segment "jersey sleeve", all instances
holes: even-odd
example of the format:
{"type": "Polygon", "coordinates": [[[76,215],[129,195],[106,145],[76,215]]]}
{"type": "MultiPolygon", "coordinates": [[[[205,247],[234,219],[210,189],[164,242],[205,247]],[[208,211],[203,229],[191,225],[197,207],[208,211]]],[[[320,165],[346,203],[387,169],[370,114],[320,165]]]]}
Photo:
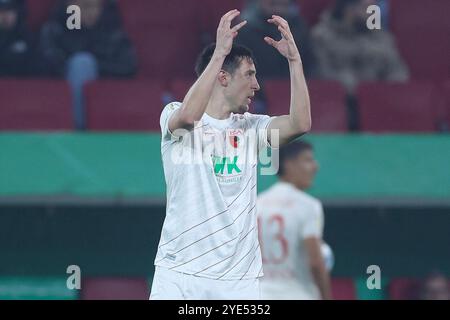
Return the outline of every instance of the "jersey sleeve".
{"type": "Polygon", "coordinates": [[[181,106],[181,102],[173,102],[166,105],[163,110],[160,117],[160,123],[162,138],[163,143],[173,141],[173,140],[177,141],[181,138],[172,134],[169,129],[169,120],[176,110],[178,110],[181,106]]]}
{"type": "Polygon", "coordinates": [[[322,238],[324,225],[324,217],[322,204],[319,202],[312,204],[310,211],[306,216],[302,224],[302,240],[309,237],[313,237],[322,238]]]}

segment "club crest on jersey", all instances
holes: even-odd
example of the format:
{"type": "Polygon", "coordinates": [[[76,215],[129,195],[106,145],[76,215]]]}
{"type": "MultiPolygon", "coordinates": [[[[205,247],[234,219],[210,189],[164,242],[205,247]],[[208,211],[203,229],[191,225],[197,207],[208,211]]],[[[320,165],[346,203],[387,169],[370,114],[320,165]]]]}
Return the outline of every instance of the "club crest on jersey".
{"type": "Polygon", "coordinates": [[[237,149],[242,143],[243,130],[241,129],[233,129],[228,131],[228,139],[230,143],[233,148],[237,149]]]}

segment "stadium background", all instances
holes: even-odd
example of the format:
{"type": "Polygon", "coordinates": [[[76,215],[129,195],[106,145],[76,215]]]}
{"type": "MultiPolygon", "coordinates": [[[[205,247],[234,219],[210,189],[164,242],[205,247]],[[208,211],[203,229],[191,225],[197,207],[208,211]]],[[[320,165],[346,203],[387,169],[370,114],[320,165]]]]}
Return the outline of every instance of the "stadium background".
{"type": "MultiPolygon", "coordinates": [[[[138,75],[131,79],[100,79],[86,86],[87,130],[82,132],[74,130],[68,85],[64,80],[43,78],[0,78],[0,299],[44,299],[147,298],[154,268],[153,263],[165,210],[165,186],[160,154],[159,113],[168,97],[181,98],[192,80],[195,57],[201,49],[199,34],[213,34],[221,14],[231,8],[242,8],[244,0],[163,1],[125,0],[118,1],[125,27],[137,49],[139,61],[138,75]],[[82,274],[82,290],[66,289],[66,267],[79,264],[82,274]]],[[[411,80],[406,83],[363,83],[357,89],[353,106],[358,112],[358,128],[352,128],[347,117],[348,105],[345,91],[336,81],[310,80],[313,115],[313,132],[305,138],[314,144],[321,168],[311,193],[323,201],[325,209],[325,239],[333,248],[336,259],[333,275],[333,296],[339,299],[405,299],[414,297],[421,279],[435,269],[450,277],[450,141],[448,133],[450,114],[449,24],[445,13],[450,9],[448,1],[391,0],[388,25],[411,72],[411,80]],[[383,290],[368,290],[366,268],[373,264],[381,266],[383,290]]],[[[287,79],[264,81],[269,113],[285,112],[289,87],[287,79]]],[[[38,31],[56,1],[32,1],[27,1],[29,25],[38,31]]],[[[298,0],[303,15],[311,25],[316,22],[321,11],[334,1],[298,0]]],[[[264,190],[275,181],[275,177],[260,176],[258,190],[264,190]]]]}

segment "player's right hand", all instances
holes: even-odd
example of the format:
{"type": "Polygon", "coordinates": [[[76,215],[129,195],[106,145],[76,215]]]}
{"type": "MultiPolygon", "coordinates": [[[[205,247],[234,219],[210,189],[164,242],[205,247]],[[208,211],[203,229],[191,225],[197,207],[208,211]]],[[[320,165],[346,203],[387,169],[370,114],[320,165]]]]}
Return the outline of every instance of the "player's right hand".
{"type": "Polygon", "coordinates": [[[226,56],[230,53],[233,43],[233,39],[237,36],[238,30],[242,28],[248,21],[243,21],[231,28],[231,23],[233,19],[237,17],[241,13],[236,9],[230,11],[223,15],[221,19],[217,30],[216,45],[216,50],[215,48],[216,53],[222,56],[226,56]]]}

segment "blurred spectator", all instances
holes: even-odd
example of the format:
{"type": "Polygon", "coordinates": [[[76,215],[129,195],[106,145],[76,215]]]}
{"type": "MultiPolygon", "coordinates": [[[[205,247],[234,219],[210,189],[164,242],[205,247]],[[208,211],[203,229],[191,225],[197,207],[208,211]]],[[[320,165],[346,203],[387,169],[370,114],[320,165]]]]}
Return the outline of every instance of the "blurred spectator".
{"type": "Polygon", "coordinates": [[[0,0],[0,76],[16,76],[25,75],[31,73],[31,61],[33,57],[29,31],[27,29],[23,12],[23,2],[19,0],[0,0]]]}
{"type": "Polygon", "coordinates": [[[421,299],[426,300],[450,300],[450,292],[449,283],[445,276],[436,272],[429,275],[424,281],[422,285],[421,295],[421,299]]]}
{"type": "Polygon", "coordinates": [[[319,23],[313,28],[312,36],[319,66],[319,76],[326,79],[332,79],[340,81],[351,93],[359,82],[380,80],[393,81],[406,81],[409,77],[407,69],[398,52],[392,35],[387,30],[369,30],[366,25],[366,21],[369,16],[366,12],[368,6],[377,2],[374,0],[337,0],[333,9],[324,12],[319,23]]]}
{"type": "Polygon", "coordinates": [[[306,23],[299,14],[299,8],[294,0],[248,0],[241,14],[241,19],[249,22],[240,30],[236,41],[252,50],[255,59],[258,76],[262,90],[257,93],[252,106],[252,112],[257,113],[266,113],[266,104],[264,94],[264,80],[272,78],[289,78],[289,66],[286,59],[264,41],[264,37],[268,36],[276,40],[281,38],[280,33],[276,27],[266,21],[274,14],[279,15],[288,21],[290,28],[300,52],[303,63],[305,76],[308,78],[314,75],[316,66],[308,30],[306,23]]]}
{"type": "Polygon", "coordinates": [[[236,40],[252,50],[256,60],[258,76],[263,79],[268,78],[289,77],[289,68],[286,59],[270,46],[263,40],[266,35],[276,40],[281,38],[280,31],[273,25],[266,21],[274,14],[279,15],[288,21],[291,30],[297,45],[300,51],[304,67],[305,76],[308,77],[314,74],[315,64],[308,30],[306,24],[303,19],[299,14],[299,9],[294,0],[255,0],[248,2],[242,13],[242,19],[248,21],[247,25],[241,29],[236,40]]]}
{"type": "Polygon", "coordinates": [[[76,126],[79,130],[84,128],[84,111],[82,90],[85,83],[104,76],[130,76],[135,73],[137,64],[135,51],[122,27],[116,2],[112,0],[77,0],[69,1],[61,0],[52,18],[44,26],[42,30],[39,45],[45,72],[54,75],[65,76],[73,89],[76,126]],[[78,5],[81,10],[81,30],[69,30],[66,26],[67,15],[66,10],[68,5],[78,5]]]}

